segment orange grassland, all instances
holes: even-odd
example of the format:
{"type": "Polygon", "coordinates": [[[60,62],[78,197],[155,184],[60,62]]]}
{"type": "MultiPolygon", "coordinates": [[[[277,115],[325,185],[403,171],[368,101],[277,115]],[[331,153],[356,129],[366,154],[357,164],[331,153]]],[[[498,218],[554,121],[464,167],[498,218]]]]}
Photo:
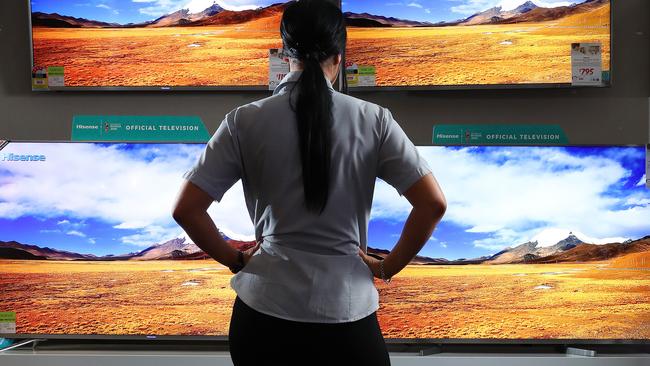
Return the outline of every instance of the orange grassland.
{"type": "Polygon", "coordinates": [[[65,66],[65,86],[109,86],[126,87],[149,86],[247,86],[268,85],[268,49],[281,47],[278,29],[266,24],[258,24],[262,19],[246,26],[226,27],[220,26],[154,28],[112,29],[87,28],[75,29],[34,28],[34,65],[39,66],[65,66]]]}
{"type": "MultiPolygon", "coordinates": [[[[650,339],[650,270],[615,268],[606,263],[584,264],[508,265],[429,266],[417,265],[408,267],[388,285],[378,282],[381,307],[378,313],[385,336],[389,338],[525,338],[548,339],[556,338],[593,339],[650,339]]],[[[0,260],[0,311],[15,311],[17,315],[17,331],[24,334],[87,334],[226,335],[234,293],[229,286],[231,275],[228,270],[212,261],[89,262],[41,261],[18,261],[0,260]]]]}
{"type": "Polygon", "coordinates": [[[610,60],[610,27],[609,4],[587,13],[570,16],[556,21],[502,25],[459,26],[427,28],[349,28],[348,35],[347,61],[361,65],[375,65],[377,85],[386,86],[488,84],[552,83],[571,83],[571,44],[579,42],[601,42],[603,49],[603,70],[609,70],[610,60]]]}
{"type": "MultiPolygon", "coordinates": [[[[570,45],[575,42],[601,42],[603,46],[603,70],[610,70],[610,31],[609,4],[589,12],[571,16],[555,21],[522,24],[409,28],[349,28],[348,61],[363,65],[375,65],[377,70],[377,83],[381,86],[543,83],[571,83],[570,45]]],[[[103,86],[126,87],[149,86],[215,86],[268,85],[268,49],[281,47],[279,32],[279,15],[232,26],[215,26],[116,29],[72,28],[67,29],[35,27],[33,33],[35,66],[65,66],[65,86],[103,86]]]]}

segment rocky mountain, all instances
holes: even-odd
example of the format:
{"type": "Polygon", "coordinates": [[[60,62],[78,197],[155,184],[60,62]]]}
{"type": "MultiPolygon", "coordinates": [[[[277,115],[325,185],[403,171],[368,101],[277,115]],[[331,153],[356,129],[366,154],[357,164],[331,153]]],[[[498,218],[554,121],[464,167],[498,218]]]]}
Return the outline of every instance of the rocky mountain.
{"type": "Polygon", "coordinates": [[[634,253],[638,253],[650,251],[650,236],[645,238],[633,241],[626,241],[622,243],[596,244],[591,244],[585,243],[573,234],[566,238],[560,241],[555,245],[543,247],[538,245],[537,241],[528,242],[515,247],[506,249],[496,254],[484,262],[491,264],[534,263],[586,262],[607,260],[634,253]]]}
{"type": "MultiPolygon", "coordinates": [[[[14,241],[4,242],[0,240],[0,248],[11,248],[26,252],[37,258],[23,258],[26,259],[41,259],[37,257],[53,260],[93,260],[98,258],[96,256],[88,254],[81,254],[44,247],[40,247],[35,245],[24,244],[14,241]]],[[[12,251],[15,255],[18,252],[12,251]]]]}
{"type": "Polygon", "coordinates": [[[184,8],[162,16],[154,20],[136,24],[132,23],[126,24],[109,23],[61,15],[56,13],[47,14],[40,12],[36,12],[32,13],[32,25],[37,26],[63,28],[128,28],[151,27],[193,26],[216,25],[227,25],[243,23],[263,18],[276,17],[278,25],[281,16],[288,3],[279,3],[264,7],[252,10],[233,11],[227,10],[218,5],[215,0],[211,6],[197,13],[190,13],[190,9],[184,8]]]}
{"type": "Polygon", "coordinates": [[[213,15],[191,23],[190,25],[195,26],[218,25],[228,25],[244,23],[264,18],[277,18],[278,25],[281,16],[285,9],[289,4],[289,2],[285,3],[279,3],[257,9],[237,11],[224,10],[213,15]]]}
{"type": "Polygon", "coordinates": [[[507,249],[497,253],[488,260],[487,263],[494,264],[500,264],[513,263],[521,261],[526,257],[529,258],[533,255],[535,255],[535,253],[538,248],[538,244],[537,240],[532,242],[527,242],[512,248],[507,249]]]}
{"type": "Polygon", "coordinates": [[[103,28],[118,27],[121,25],[114,23],[109,23],[92,20],[61,15],[57,13],[49,13],[35,12],[31,14],[32,22],[32,26],[39,27],[64,28],[103,28]]]}
{"type": "Polygon", "coordinates": [[[533,1],[527,1],[513,10],[505,11],[500,7],[495,7],[473,15],[467,18],[459,24],[466,25],[475,25],[496,23],[500,23],[506,20],[516,18],[539,8],[533,1]]]}
{"type": "Polygon", "coordinates": [[[593,11],[604,6],[609,6],[611,0],[588,0],[583,3],[551,8],[538,7],[520,15],[512,17],[504,17],[500,20],[496,20],[496,23],[503,24],[534,22],[551,21],[561,19],[569,16],[593,11]]]}
{"type": "Polygon", "coordinates": [[[572,249],[583,243],[579,238],[570,232],[568,237],[551,246],[540,246],[538,241],[531,241],[517,246],[513,248],[509,248],[497,253],[487,260],[486,262],[492,264],[521,263],[526,263],[567,251],[572,249]]]}
{"type": "Polygon", "coordinates": [[[47,258],[43,256],[37,256],[25,250],[20,249],[16,248],[4,247],[0,247],[0,259],[19,260],[44,260],[47,258]]]}
{"type": "MultiPolygon", "coordinates": [[[[445,264],[449,262],[448,260],[439,258],[432,258],[424,256],[416,256],[409,264],[445,264]]],[[[379,249],[368,247],[367,253],[374,256],[384,258],[391,252],[389,250],[379,249]]]]}
{"type": "Polygon", "coordinates": [[[160,244],[156,244],[130,256],[130,260],[151,260],[172,259],[188,255],[194,254],[201,251],[194,243],[187,242],[185,238],[176,238],[160,244]]]}
{"type": "Polygon", "coordinates": [[[361,13],[345,12],[344,15],[347,26],[364,27],[409,27],[432,26],[432,23],[400,19],[393,17],[388,17],[366,13],[361,13]]]}
{"type": "Polygon", "coordinates": [[[630,254],[650,252],[650,236],[645,238],[627,243],[615,243],[600,245],[588,244],[582,243],[569,250],[561,252],[546,257],[534,259],[531,263],[551,263],[574,262],[582,262],[608,260],[630,254]]]}
{"type": "Polygon", "coordinates": [[[505,11],[502,7],[494,7],[472,15],[464,19],[453,21],[434,23],[415,21],[382,16],[366,13],[356,13],[348,12],[344,13],[346,21],[349,26],[360,27],[420,27],[443,26],[454,26],[459,25],[466,26],[492,24],[504,24],[528,22],[537,22],[561,19],[571,15],[588,12],[609,4],[611,0],[589,0],[576,4],[551,8],[540,7],[533,1],[526,1],[514,9],[505,11]]]}
{"type": "Polygon", "coordinates": [[[544,257],[572,249],[584,242],[575,235],[570,233],[568,237],[560,241],[556,244],[552,246],[548,247],[542,247],[537,249],[534,254],[540,257],[544,257]]]}
{"type": "Polygon", "coordinates": [[[209,17],[216,15],[225,10],[215,2],[213,5],[198,13],[190,13],[188,9],[182,9],[158,18],[146,26],[151,27],[158,27],[179,26],[188,25],[192,23],[197,22],[209,17]]]}

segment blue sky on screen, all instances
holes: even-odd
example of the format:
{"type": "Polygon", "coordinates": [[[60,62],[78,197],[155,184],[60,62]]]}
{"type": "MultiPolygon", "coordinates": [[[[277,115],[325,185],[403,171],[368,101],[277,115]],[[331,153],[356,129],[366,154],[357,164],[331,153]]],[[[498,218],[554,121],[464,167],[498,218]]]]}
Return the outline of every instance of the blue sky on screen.
{"type": "MultiPolygon", "coordinates": [[[[419,147],[420,151],[430,164],[448,199],[449,208],[445,218],[423,250],[422,255],[451,259],[480,257],[534,239],[545,245],[552,245],[574,231],[585,241],[600,243],[640,238],[650,234],[650,190],[645,188],[645,148],[564,148],[498,147],[468,148],[419,147]]],[[[18,143],[9,145],[0,154],[0,240],[19,242],[96,255],[122,254],[141,250],[153,244],[184,236],[183,232],[171,219],[170,210],[184,173],[193,165],[202,150],[202,145],[142,145],[18,143]],[[9,154],[44,154],[47,162],[6,162],[3,157],[9,154]]],[[[377,182],[369,230],[369,245],[390,250],[397,240],[410,208],[409,203],[384,182],[377,182]]],[[[218,227],[232,238],[247,240],[253,239],[253,229],[245,206],[241,184],[237,183],[220,203],[211,206],[210,213],[218,227]]]]}
{"type": "Polygon", "coordinates": [[[187,8],[192,13],[200,12],[209,7],[215,2],[224,8],[230,10],[241,10],[258,8],[281,2],[280,0],[153,0],[31,0],[32,12],[56,13],[63,15],[107,22],[113,22],[121,24],[136,23],[153,20],[163,15],[187,8]]]}
{"type": "MultiPolygon", "coordinates": [[[[496,6],[501,6],[505,10],[511,10],[526,2],[526,0],[408,0],[404,1],[394,0],[375,1],[373,0],[343,0],[342,5],[343,12],[365,13],[418,21],[426,21],[434,23],[442,21],[451,21],[465,18],[472,15],[486,10],[496,6]]],[[[557,0],[532,0],[537,6],[551,7],[572,5],[570,4],[585,2],[579,0],[575,1],[557,0]]]]}

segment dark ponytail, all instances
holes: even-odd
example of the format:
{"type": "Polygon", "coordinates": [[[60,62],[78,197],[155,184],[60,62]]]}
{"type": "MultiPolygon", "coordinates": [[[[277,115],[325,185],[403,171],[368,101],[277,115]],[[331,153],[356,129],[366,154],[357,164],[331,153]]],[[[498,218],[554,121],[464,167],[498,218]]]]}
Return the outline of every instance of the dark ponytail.
{"type": "Polygon", "coordinates": [[[344,53],[347,35],[343,15],[335,5],[323,0],[300,0],[289,4],[282,17],[281,30],[285,54],[303,62],[303,71],[297,85],[297,98],[294,110],[297,116],[304,191],[307,208],[311,211],[321,213],[327,204],[329,194],[332,111],[332,96],[320,64],[330,57],[344,53]]]}

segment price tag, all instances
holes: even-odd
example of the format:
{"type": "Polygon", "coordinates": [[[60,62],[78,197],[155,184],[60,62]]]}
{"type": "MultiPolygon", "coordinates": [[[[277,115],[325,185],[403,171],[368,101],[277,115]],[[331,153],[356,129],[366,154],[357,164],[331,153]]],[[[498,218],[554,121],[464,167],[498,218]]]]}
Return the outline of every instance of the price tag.
{"type": "Polygon", "coordinates": [[[599,86],[603,84],[602,57],[602,47],[600,43],[573,43],[571,47],[572,71],[572,84],[578,86],[599,86]]]}
{"type": "Polygon", "coordinates": [[[64,73],[65,75],[64,67],[48,67],[47,72],[47,81],[49,87],[65,87],[65,82],[64,73]]]}
{"type": "Polygon", "coordinates": [[[16,312],[0,312],[0,334],[16,334],[16,312]]]}
{"type": "Polygon", "coordinates": [[[284,55],[281,50],[277,49],[269,49],[269,90],[274,90],[280,83],[289,72],[290,71],[289,62],[289,58],[284,55]]]}
{"type": "Polygon", "coordinates": [[[48,89],[48,84],[47,69],[46,67],[34,66],[32,70],[32,89],[35,90],[44,89],[48,89]]]}
{"type": "Polygon", "coordinates": [[[346,75],[348,87],[372,87],[376,86],[376,68],[373,66],[362,65],[352,64],[346,64],[346,75]]]}

